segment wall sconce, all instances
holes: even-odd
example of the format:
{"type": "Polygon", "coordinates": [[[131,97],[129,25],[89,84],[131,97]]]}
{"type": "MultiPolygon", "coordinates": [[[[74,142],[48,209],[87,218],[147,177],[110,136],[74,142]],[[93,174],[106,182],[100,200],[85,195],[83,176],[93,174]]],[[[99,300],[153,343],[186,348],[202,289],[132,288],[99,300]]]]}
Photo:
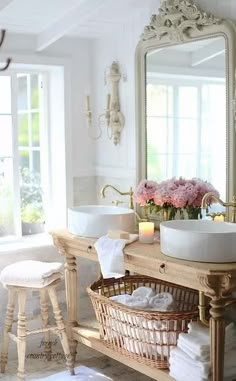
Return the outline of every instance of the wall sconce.
{"type": "MultiPolygon", "coordinates": [[[[3,44],[5,39],[6,31],[4,29],[2,31],[1,29],[0,45],[0,49],[3,44]]],[[[4,66],[0,68],[0,71],[4,71],[7,70],[11,62],[11,59],[9,58],[7,58],[6,63],[4,66]]]]}
{"type": "Polygon", "coordinates": [[[104,121],[107,127],[108,135],[109,139],[112,139],[115,145],[119,144],[120,140],[120,134],[125,124],[125,120],[124,116],[120,110],[119,89],[119,83],[122,76],[120,70],[118,62],[113,62],[106,76],[106,83],[110,83],[111,93],[107,95],[106,109],[104,113],[98,116],[98,132],[97,136],[91,136],[92,122],[92,113],[90,105],[90,97],[88,94],[86,97],[86,113],[87,123],[89,131],[89,135],[92,139],[96,140],[100,138],[102,134],[101,126],[104,121]]]}

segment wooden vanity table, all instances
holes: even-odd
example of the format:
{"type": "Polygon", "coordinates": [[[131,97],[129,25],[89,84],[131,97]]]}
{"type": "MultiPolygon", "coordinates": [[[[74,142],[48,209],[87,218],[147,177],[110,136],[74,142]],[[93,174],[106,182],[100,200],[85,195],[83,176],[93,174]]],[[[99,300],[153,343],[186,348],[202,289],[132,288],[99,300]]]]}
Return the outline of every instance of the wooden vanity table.
{"type": "MultiPolygon", "coordinates": [[[[162,254],[158,243],[147,245],[136,242],[125,247],[124,253],[125,259],[125,268],[131,271],[195,289],[203,292],[211,298],[211,322],[210,326],[211,336],[212,381],[223,381],[224,341],[225,326],[224,317],[224,311],[225,303],[229,300],[231,292],[236,290],[236,263],[231,263],[219,264],[194,262],[175,259],[162,254]]],[[[78,341],[143,373],[159,381],[168,381],[173,380],[169,375],[167,371],[149,367],[116,352],[108,348],[99,338],[99,333],[95,326],[94,322],[90,322],[85,326],[81,326],[77,319],[77,271],[76,260],[78,256],[98,262],[96,251],[94,247],[94,243],[97,239],[78,237],[71,234],[66,230],[56,230],[51,232],[54,243],[62,254],[65,256],[65,275],[69,336],[72,353],[75,355],[78,341]]]]}

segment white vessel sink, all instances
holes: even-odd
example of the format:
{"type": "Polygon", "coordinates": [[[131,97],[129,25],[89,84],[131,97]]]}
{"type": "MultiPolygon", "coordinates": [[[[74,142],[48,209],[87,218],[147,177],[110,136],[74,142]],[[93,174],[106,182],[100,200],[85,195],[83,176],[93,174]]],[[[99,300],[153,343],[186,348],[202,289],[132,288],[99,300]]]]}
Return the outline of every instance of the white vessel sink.
{"type": "Polygon", "coordinates": [[[160,223],[160,240],[161,250],[163,254],[180,259],[202,262],[213,262],[217,263],[230,262],[236,262],[236,224],[225,222],[218,222],[203,220],[174,220],[160,223]]]}
{"type": "Polygon", "coordinates": [[[72,208],[68,208],[68,229],[71,233],[79,236],[90,237],[99,237],[103,235],[107,234],[108,230],[121,230],[126,231],[132,233],[134,232],[135,216],[134,211],[131,209],[116,206],[96,205],[86,205],[72,208]]]}

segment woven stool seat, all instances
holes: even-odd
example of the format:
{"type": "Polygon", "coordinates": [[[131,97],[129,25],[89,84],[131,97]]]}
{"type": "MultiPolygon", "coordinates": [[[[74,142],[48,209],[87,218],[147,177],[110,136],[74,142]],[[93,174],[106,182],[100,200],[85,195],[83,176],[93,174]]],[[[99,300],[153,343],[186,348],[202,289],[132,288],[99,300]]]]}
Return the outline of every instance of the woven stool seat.
{"type": "Polygon", "coordinates": [[[56,288],[60,282],[62,274],[62,264],[57,262],[51,263],[30,260],[17,262],[6,267],[2,271],[0,275],[0,280],[4,286],[8,291],[8,302],[2,342],[1,365],[1,372],[4,373],[7,364],[8,354],[9,338],[13,339],[17,343],[18,361],[17,381],[25,381],[25,365],[26,343],[26,337],[31,334],[43,334],[45,342],[45,355],[49,361],[51,357],[50,332],[59,336],[65,356],[67,367],[71,374],[74,374],[73,366],[74,362],[70,352],[69,344],[67,336],[64,322],[57,298],[56,288]],[[26,325],[27,320],[25,312],[27,290],[38,288],[40,296],[40,306],[42,325],[40,329],[27,330],[26,325]],[[18,310],[17,331],[16,335],[12,333],[12,328],[16,296],[18,300],[18,310]],[[48,306],[48,296],[52,305],[56,326],[49,325],[48,306]]]}
{"type": "Polygon", "coordinates": [[[25,260],[27,261],[22,261],[6,266],[2,271],[0,275],[0,280],[4,286],[14,286],[36,288],[42,288],[56,280],[61,278],[62,272],[62,264],[58,262],[50,263],[38,261],[30,260],[25,260]]]}

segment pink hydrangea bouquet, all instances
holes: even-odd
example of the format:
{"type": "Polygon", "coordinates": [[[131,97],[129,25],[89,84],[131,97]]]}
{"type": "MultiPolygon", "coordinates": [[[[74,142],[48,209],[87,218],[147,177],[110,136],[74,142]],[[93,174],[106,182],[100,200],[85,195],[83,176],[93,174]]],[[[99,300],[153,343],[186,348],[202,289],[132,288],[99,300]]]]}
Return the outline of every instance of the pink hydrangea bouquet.
{"type": "Polygon", "coordinates": [[[137,188],[134,194],[134,200],[142,206],[147,205],[154,205],[161,210],[169,210],[169,215],[168,219],[173,219],[178,209],[182,214],[184,210],[187,212],[189,218],[197,218],[200,211],[202,199],[205,193],[212,192],[217,196],[219,196],[219,192],[215,189],[211,183],[202,180],[198,178],[193,178],[188,180],[181,177],[179,178],[174,178],[164,181],[159,184],[153,181],[142,181],[137,188]]]}

